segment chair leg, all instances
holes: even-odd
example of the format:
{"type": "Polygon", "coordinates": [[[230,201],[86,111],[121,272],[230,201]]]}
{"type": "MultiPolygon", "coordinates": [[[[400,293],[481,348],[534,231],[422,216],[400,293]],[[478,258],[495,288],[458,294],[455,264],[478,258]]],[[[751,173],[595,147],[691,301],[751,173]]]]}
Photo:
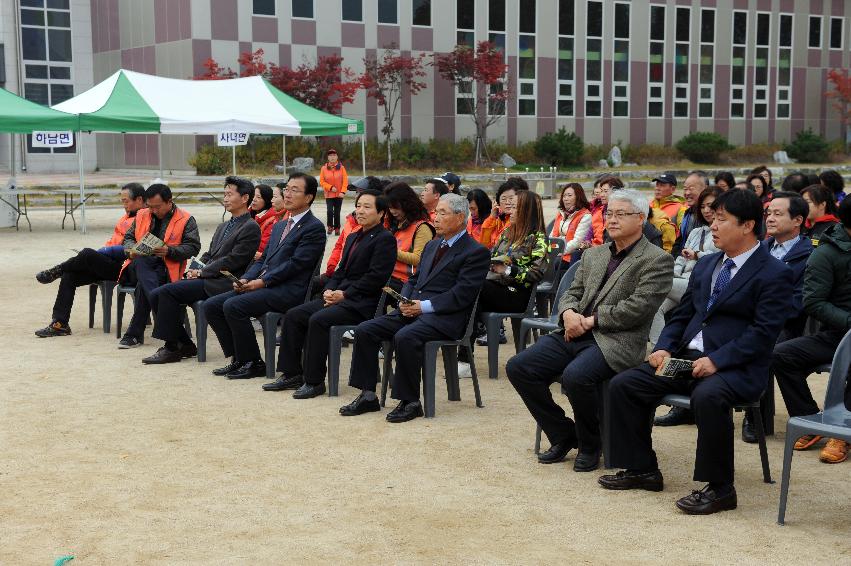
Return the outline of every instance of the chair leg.
{"type": "Polygon", "coordinates": [[[339,327],[331,327],[329,334],[328,374],[328,396],[338,396],[340,367],[342,344],[342,333],[339,327]]]}
{"type": "Polygon", "coordinates": [[[386,396],[389,382],[392,378],[393,372],[392,364],[393,350],[392,342],[386,341],[382,343],[384,355],[384,361],[381,379],[381,394],[380,403],[383,408],[386,404],[386,396]]]}
{"type": "Polygon", "coordinates": [[[458,363],[457,348],[453,346],[449,347],[442,347],[441,351],[444,364],[444,372],[446,382],[448,401],[460,401],[460,387],[458,371],[458,363]]]}
{"type": "Polygon", "coordinates": [[[510,321],[511,323],[515,347],[515,353],[519,353],[521,351],[525,348],[525,340],[521,343],[520,333],[520,329],[521,319],[519,318],[511,317],[510,321]]]}
{"type": "MultiPolygon", "coordinates": [[[[470,361],[471,374],[471,378],[473,383],[475,398],[477,407],[482,408],[483,404],[481,398],[478,377],[475,363],[473,360],[472,347],[468,345],[466,346],[461,346],[467,349],[470,361]]],[[[474,340],[471,336],[470,341],[474,340]]]]}
{"type": "Polygon", "coordinates": [[[761,400],[760,412],[762,416],[763,424],[766,436],[774,436],[775,396],[774,397],[775,381],[773,375],[770,375],[767,388],[761,400]]]}
{"type": "Polygon", "coordinates": [[[94,318],[97,298],[97,294],[99,285],[97,284],[90,284],[89,287],[89,329],[93,328],[94,324],[94,318]]]}
{"type": "Polygon", "coordinates": [[[518,352],[525,350],[527,346],[528,338],[530,331],[530,329],[524,325],[521,320],[521,323],[518,331],[519,337],[520,348],[519,348],[518,352]]]}
{"type": "Polygon", "coordinates": [[[266,376],[268,380],[274,378],[275,372],[276,337],[278,324],[280,317],[280,313],[266,313],[263,318],[265,319],[263,325],[264,347],[265,354],[266,376]]]}
{"type": "Polygon", "coordinates": [[[435,384],[436,378],[437,353],[438,347],[426,343],[424,354],[424,361],[422,373],[423,377],[423,388],[424,410],[426,419],[435,417],[435,400],[436,388],[435,384]]]}
{"type": "Polygon", "coordinates": [[[601,414],[599,421],[601,429],[601,436],[603,455],[604,469],[612,469],[611,460],[611,438],[610,433],[611,429],[611,425],[610,421],[611,413],[609,393],[609,386],[610,380],[606,380],[601,384],[600,389],[601,402],[599,403],[601,414]]]}
{"type": "Polygon", "coordinates": [[[203,302],[197,302],[195,308],[196,343],[197,349],[197,362],[206,362],[206,350],[207,332],[208,328],[205,312],[203,306],[203,302]]]}
{"type": "Polygon", "coordinates": [[[111,312],[114,290],[117,284],[113,282],[101,282],[100,286],[102,305],[103,332],[108,335],[111,331],[111,312]]]}
{"type": "Polygon", "coordinates": [[[192,336],[192,329],[186,307],[184,307],[184,318],[183,323],[187,334],[190,338],[191,340],[192,336]]]}
{"type": "Polygon", "coordinates": [[[117,297],[116,320],[116,338],[120,339],[122,336],[122,328],[124,305],[126,298],[126,293],[119,292],[117,297]]]}
{"type": "Polygon", "coordinates": [[[486,319],[487,350],[488,352],[488,374],[490,379],[498,379],[498,360],[499,338],[499,328],[500,318],[488,315],[486,319]]]}
{"type": "Polygon", "coordinates": [[[534,450],[535,454],[540,454],[541,441],[542,433],[542,428],[538,424],[536,428],[535,441],[535,445],[534,450]]]}
{"type": "Polygon", "coordinates": [[[536,293],[536,309],[539,317],[546,317],[549,312],[549,298],[547,294],[543,293],[536,293]]]}
{"type": "Polygon", "coordinates": [[[761,415],[760,408],[749,409],[751,419],[755,426],[759,445],[759,449],[764,479],[764,482],[770,484],[774,483],[771,477],[768,458],[765,436],[761,415]]]}
{"type": "Polygon", "coordinates": [[[790,479],[792,458],[794,453],[794,445],[798,438],[797,427],[791,424],[787,424],[785,445],[781,481],[781,488],[777,521],[779,525],[784,525],[790,479]]]}

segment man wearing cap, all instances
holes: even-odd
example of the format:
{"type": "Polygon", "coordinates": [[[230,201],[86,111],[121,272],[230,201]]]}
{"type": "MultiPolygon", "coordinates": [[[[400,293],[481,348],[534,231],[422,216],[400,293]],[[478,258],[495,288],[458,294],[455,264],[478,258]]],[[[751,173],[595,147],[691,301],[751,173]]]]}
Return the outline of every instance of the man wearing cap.
{"type": "Polygon", "coordinates": [[[679,227],[682,222],[684,213],[687,209],[684,198],[674,195],[677,184],[677,179],[672,173],[662,173],[651,181],[655,182],[654,197],[650,207],[663,211],[670,219],[677,229],[679,235],[679,227]]]}
{"type": "Polygon", "coordinates": [[[449,192],[456,194],[460,194],[460,190],[461,180],[459,176],[451,172],[446,172],[440,176],[440,180],[441,178],[447,186],[449,192]]]}

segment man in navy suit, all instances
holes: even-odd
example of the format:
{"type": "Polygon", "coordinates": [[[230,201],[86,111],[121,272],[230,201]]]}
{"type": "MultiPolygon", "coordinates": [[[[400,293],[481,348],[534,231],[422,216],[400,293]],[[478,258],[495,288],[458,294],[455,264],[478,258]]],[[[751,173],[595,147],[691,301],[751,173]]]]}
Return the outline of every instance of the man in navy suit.
{"type": "Polygon", "coordinates": [[[208,322],[216,334],[225,356],[233,358],[231,364],[213,371],[213,375],[223,375],[230,379],[243,379],[264,376],[266,371],[250,319],[271,311],[284,312],[304,301],[315,267],[323,255],[326,237],[322,222],[313,215],[310,209],[317,193],[318,183],[314,177],[301,173],[293,173],[289,178],[283,193],[284,206],[290,213],[290,217],[277,223],[272,230],[268,244],[260,258],[250,266],[241,279],[233,284],[234,290],[205,300],[204,307],[208,322]]]}
{"type": "Polygon", "coordinates": [[[392,397],[400,401],[396,408],[386,416],[388,422],[405,422],[424,415],[419,398],[424,345],[428,340],[456,340],[463,334],[476,298],[488,272],[490,261],[490,253],[466,233],[466,224],[469,211],[467,200],[460,195],[444,194],[440,199],[435,210],[435,229],[438,237],[425,245],[417,271],[402,288],[401,295],[413,301],[400,303],[399,309],[379,318],[361,323],[356,329],[349,384],[362,391],[354,401],[340,409],[341,415],[350,416],[381,410],[375,392],[379,372],[378,353],[382,340],[393,340],[396,363],[392,386],[392,397]]]}
{"type": "Polygon", "coordinates": [[[694,480],[708,483],[704,488],[678,500],[677,507],[687,514],[708,514],[735,508],[737,503],[734,481],[732,405],[758,400],[766,388],[772,349],[792,307],[793,286],[791,269],[773,257],[757,238],[763,217],[763,207],[758,197],[749,190],[730,190],[719,196],[713,204],[716,215],[711,227],[714,244],[722,251],[700,259],[695,267],[682,302],[674,311],[647,363],[617,375],[610,383],[612,464],[624,470],[612,475],[601,476],[598,481],[604,488],[618,490],[630,489],[663,490],[663,481],[651,440],[651,417],[662,398],[668,394],[689,394],[698,432],[694,480]],[[656,369],[670,357],[693,360],[692,373],[673,379],[656,375],[656,369]]]}

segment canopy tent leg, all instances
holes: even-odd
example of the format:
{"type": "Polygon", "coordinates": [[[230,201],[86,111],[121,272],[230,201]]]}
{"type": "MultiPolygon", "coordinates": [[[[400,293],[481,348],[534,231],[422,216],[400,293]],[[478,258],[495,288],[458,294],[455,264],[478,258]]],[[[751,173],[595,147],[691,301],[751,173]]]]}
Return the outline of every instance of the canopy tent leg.
{"type": "Polygon", "coordinates": [[[164,181],[163,172],[163,160],[162,141],[162,137],[161,133],[158,133],[158,150],[159,172],[159,178],[164,181]]]}
{"type": "Polygon", "coordinates": [[[282,135],[282,164],[284,172],[286,172],[286,135],[282,135]]]}
{"type": "Polygon", "coordinates": [[[84,174],[82,133],[81,131],[77,133],[77,151],[78,157],[80,201],[81,217],[81,233],[85,235],[87,231],[86,222],[86,206],[84,174]]]}
{"type": "Polygon", "coordinates": [[[365,133],[361,135],[361,139],[362,161],[362,174],[365,178],[366,177],[366,173],[365,150],[365,133]]]}
{"type": "Polygon", "coordinates": [[[236,166],[236,146],[232,146],[232,167],[233,175],[235,176],[237,175],[236,166]]]}

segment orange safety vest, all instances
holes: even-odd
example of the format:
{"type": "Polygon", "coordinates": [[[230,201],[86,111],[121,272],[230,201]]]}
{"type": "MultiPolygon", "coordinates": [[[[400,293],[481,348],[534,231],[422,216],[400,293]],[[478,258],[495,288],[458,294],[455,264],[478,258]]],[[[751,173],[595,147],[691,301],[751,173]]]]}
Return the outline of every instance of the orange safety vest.
{"type": "Polygon", "coordinates": [[[114,232],[111,238],[106,242],[105,246],[108,247],[120,245],[122,244],[126,233],[133,221],[135,217],[129,215],[126,212],[118,221],[114,228],[114,232]]]}
{"type": "MultiPolygon", "coordinates": [[[[397,242],[397,249],[406,252],[412,252],[414,245],[414,239],[416,232],[421,225],[428,222],[421,220],[404,227],[393,234],[397,242]]],[[[407,282],[410,276],[414,274],[415,266],[397,260],[393,270],[392,277],[397,279],[403,282],[407,282]]]]}
{"type": "MultiPolygon", "coordinates": [[[[560,234],[560,228],[564,218],[564,213],[560,211],[556,217],[551,235],[553,237],[564,237],[565,241],[569,242],[574,238],[576,230],[581,220],[586,214],[590,214],[589,209],[578,209],[578,214],[575,214],[568,224],[567,230],[564,235],[560,234]]],[[[571,258],[570,254],[565,254],[562,259],[566,262],[570,262],[571,258]]]]}
{"type": "MultiPolygon", "coordinates": [[[[187,212],[175,206],[173,215],[167,227],[163,242],[171,248],[181,243],[185,227],[191,215],[187,212]]],[[[136,216],[135,230],[134,235],[137,242],[141,240],[150,230],[151,222],[151,214],[150,209],[140,209],[136,216]]],[[[186,264],[185,260],[176,260],[166,257],[164,260],[169,276],[170,283],[180,279],[186,264]]],[[[132,261],[128,258],[124,263],[119,274],[119,281],[125,269],[132,261]]]]}

